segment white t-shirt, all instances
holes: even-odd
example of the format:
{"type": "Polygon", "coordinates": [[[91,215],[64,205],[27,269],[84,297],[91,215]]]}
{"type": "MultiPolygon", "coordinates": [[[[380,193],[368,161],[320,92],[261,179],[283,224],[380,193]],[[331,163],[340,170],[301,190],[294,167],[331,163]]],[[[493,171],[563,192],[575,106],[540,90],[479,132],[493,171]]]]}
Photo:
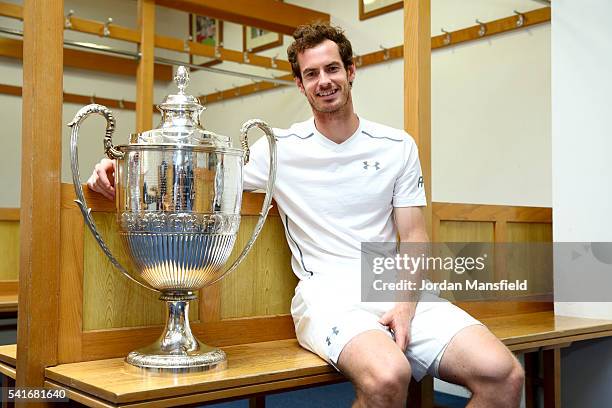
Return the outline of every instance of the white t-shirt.
{"type": "MultiPolygon", "coordinates": [[[[342,144],[336,144],[318,132],[312,118],[304,122],[294,124],[288,129],[273,129],[277,139],[277,172],[274,196],[285,228],[286,238],[292,252],[292,269],[300,279],[317,276],[326,277],[353,277],[360,274],[361,242],[396,242],[397,234],[392,213],[393,207],[426,206],[426,201],[417,147],[413,139],[406,132],[360,118],[358,130],[342,144]]],[[[244,190],[265,189],[269,167],[267,138],[260,138],[251,148],[250,162],[244,168],[244,190]]]]}

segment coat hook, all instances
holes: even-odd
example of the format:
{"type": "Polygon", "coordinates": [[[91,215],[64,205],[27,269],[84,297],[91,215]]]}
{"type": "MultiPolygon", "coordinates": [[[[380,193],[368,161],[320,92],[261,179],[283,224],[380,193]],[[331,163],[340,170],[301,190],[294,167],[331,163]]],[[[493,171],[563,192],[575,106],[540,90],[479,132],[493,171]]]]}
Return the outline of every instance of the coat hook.
{"type": "Polygon", "coordinates": [[[71,19],[74,14],[74,10],[70,9],[68,13],[65,18],[64,27],[70,29],[68,28],[72,28],[72,24],[71,19]]]}
{"type": "Polygon", "coordinates": [[[386,48],[381,45],[378,46],[384,51],[383,58],[383,60],[388,60],[390,57],[389,49],[386,48]]]}
{"type": "Polygon", "coordinates": [[[270,67],[273,68],[277,68],[276,57],[277,59],[278,54],[276,55],[272,57],[271,56],[270,63],[270,67]]]}
{"type": "Polygon", "coordinates": [[[243,54],[243,62],[246,64],[250,63],[250,60],[248,55],[249,51],[244,51],[243,54]]]}
{"type": "Polygon", "coordinates": [[[121,109],[125,109],[125,103],[123,99],[120,99],[119,102],[119,108],[121,109]]]}
{"type": "Polygon", "coordinates": [[[253,79],[252,78],[253,84],[253,88],[255,92],[259,91],[259,83],[253,79]]]}
{"type": "Polygon", "coordinates": [[[236,97],[240,96],[240,88],[238,87],[233,83],[232,82],[232,86],[234,89],[234,94],[236,97]]]}
{"type": "Polygon", "coordinates": [[[95,104],[96,103],[95,98],[95,94],[92,94],[90,98],[90,102],[91,104],[95,104]]]}
{"type": "Polygon", "coordinates": [[[441,30],[445,35],[443,41],[444,45],[449,45],[451,42],[451,33],[450,33],[442,28],[441,30]]]}
{"type": "Polygon", "coordinates": [[[105,37],[109,37],[110,35],[110,29],[109,25],[113,23],[113,20],[110,16],[107,21],[104,25],[103,30],[103,36],[105,37]]]}
{"type": "Polygon", "coordinates": [[[188,38],[184,40],[184,44],[183,47],[185,52],[189,53],[190,51],[190,43],[193,39],[193,37],[192,36],[188,36],[188,38]]]}
{"type": "Polygon", "coordinates": [[[353,58],[355,66],[357,67],[361,67],[363,63],[362,56],[354,54],[353,53],[353,58]]]}
{"type": "Polygon", "coordinates": [[[477,19],[474,21],[481,26],[480,27],[478,33],[480,37],[483,37],[486,33],[487,31],[486,24],[483,23],[477,19]]]}
{"type": "Polygon", "coordinates": [[[520,27],[524,25],[525,20],[524,18],[524,14],[519,12],[516,10],[514,10],[514,12],[517,16],[516,25],[516,27],[520,27]]]}

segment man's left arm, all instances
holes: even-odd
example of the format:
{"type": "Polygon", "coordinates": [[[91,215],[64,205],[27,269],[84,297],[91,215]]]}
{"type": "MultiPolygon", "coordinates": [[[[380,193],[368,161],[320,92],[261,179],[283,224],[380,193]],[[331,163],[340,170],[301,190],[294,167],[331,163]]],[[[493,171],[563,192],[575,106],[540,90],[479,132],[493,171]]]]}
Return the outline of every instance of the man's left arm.
{"type": "MultiPolygon", "coordinates": [[[[418,304],[420,282],[422,278],[420,269],[411,271],[410,281],[415,283],[416,289],[408,291],[403,294],[405,301],[399,302],[391,309],[381,317],[380,322],[393,330],[396,343],[404,352],[410,340],[410,325],[415,313],[417,302],[418,304]]],[[[409,255],[419,255],[413,253],[416,248],[420,253],[422,248],[426,253],[426,248],[429,241],[424,217],[422,207],[396,207],[394,210],[394,217],[401,243],[414,243],[418,245],[410,246],[409,255]]],[[[400,248],[400,253],[403,252],[400,248]]]]}

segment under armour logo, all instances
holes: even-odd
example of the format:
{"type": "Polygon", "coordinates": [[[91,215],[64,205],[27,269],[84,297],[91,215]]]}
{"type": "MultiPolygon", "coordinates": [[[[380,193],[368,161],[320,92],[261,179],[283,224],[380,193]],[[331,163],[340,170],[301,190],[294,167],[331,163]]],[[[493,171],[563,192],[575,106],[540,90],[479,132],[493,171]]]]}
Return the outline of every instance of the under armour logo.
{"type": "Polygon", "coordinates": [[[424,183],[424,181],[423,176],[420,176],[417,183],[417,187],[423,187],[424,183]]]}
{"type": "MultiPolygon", "coordinates": [[[[332,335],[338,335],[339,333],[339,329],[338,331],[337,326],[335,326],[331,329],[332,331],[332,335]]],[[[331,346],[331,340],[329,336],[325,340],[328,346],[331,346]]]]}
{"type": "Polygon", "coordinates": [[[369,162],[367,161],[363,161],[364,166],[362,167],[367,170],[370,167],[374,167],[376,171],[377,170],[380,170],[380,163],[377,161],[373,163],[375,164],[369,164],[369,162]]]}

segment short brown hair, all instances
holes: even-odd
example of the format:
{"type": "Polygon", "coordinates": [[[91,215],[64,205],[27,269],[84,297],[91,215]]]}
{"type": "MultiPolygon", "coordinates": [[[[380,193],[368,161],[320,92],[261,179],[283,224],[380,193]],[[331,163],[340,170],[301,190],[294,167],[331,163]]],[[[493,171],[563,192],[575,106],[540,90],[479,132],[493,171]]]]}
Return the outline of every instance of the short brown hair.
{"type": "Polygon", "coordinates": [[[352,48],[350,41],[346,37],[342,29],[338,27],[333,26],[328,23],[315,23],[311,24],[298,26],[293,35],[295,41],[287,48],[288,59],[291,64],[293,76],[302,80],[299,64],[297,58],[298,54],[303,52],[308,49],[313,48],[328,39],[337,44],[342,61],[346,70],[351,65],[353,65],[352,48]]]}

